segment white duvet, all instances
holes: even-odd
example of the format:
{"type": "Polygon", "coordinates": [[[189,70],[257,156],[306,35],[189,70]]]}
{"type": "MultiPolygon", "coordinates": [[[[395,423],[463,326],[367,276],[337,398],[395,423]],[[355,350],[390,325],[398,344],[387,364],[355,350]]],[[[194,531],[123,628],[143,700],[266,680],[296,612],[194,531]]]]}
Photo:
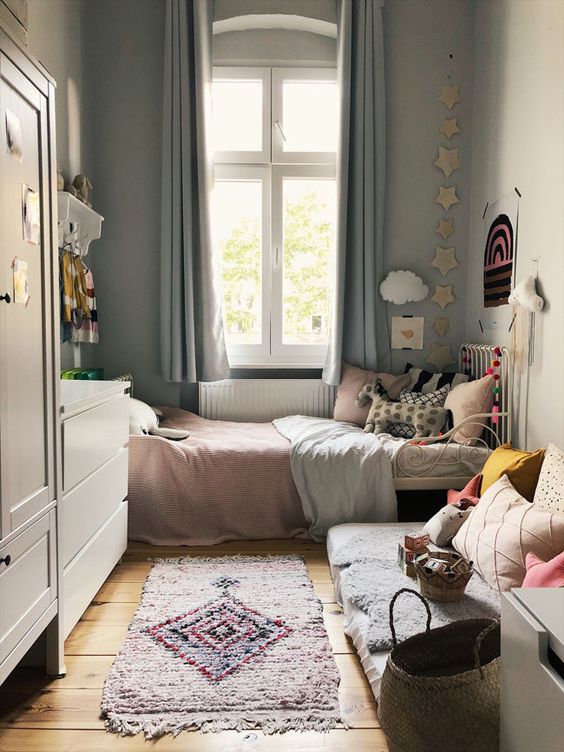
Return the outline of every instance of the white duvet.
{"type": "Polygon", "coordinates": [[[315,541],[323,541],[330,527],[347,522],[397,522],[397,504],[390,459],[383,442],[351,424],[320,418],[301,416],[290,416],[273,421],[276,428],[291,444],[291,467],[293,478],[301,499],[306,519],[310,525],[310,534],[315,541]]]}

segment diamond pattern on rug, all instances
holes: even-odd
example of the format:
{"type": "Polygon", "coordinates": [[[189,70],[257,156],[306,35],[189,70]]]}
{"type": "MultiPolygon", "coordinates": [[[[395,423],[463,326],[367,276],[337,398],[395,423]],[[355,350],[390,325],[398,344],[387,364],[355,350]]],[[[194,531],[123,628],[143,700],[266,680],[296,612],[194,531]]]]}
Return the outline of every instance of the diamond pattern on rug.
{"type": "Polygon", "coordinates": [[[247,606],[236,598],[225,593],[217,599],[188,613],[179,615],[147,629],[148,633],[166,649],[174,653],[185,662],[196,667],[212,682],[220,682],[241,666],[258,657],[266,649],[282,638],[290,634],[292,630],[280,619],[272,619],[247,606]]]}

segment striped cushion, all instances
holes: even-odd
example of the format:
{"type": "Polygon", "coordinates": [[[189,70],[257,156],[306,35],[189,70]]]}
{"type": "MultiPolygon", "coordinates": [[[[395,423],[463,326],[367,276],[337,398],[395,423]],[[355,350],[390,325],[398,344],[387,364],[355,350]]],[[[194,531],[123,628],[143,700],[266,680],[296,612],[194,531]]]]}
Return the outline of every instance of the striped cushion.
{"type": "Polygon", "coordinates": [[[410,384],[408,389],[413,392],[418,392],[426,394],[437,390],[446,385],[452,388],[462,383],[465,383],[471,380],[469,375],[465,374],[451,372],[445,373],[435,373],[419,368],[411,367],[408,363],[407,372],[410,376],[410,384]]]}

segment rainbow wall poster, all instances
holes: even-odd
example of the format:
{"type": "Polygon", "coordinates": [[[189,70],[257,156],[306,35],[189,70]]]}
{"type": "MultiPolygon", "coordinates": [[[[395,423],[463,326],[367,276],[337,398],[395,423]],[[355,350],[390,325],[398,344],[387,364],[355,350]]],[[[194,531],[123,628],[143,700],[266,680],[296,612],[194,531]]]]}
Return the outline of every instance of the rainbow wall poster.
{"type": "Polygon", "coordinates": [[[483,296],[485,308],[493,308],[508,304],[508,299],[512,288],[516,258],[518,205],[518,198],[515,194],[498,200],[493,204],[489,206],[484,216],[484,228],[485,234],[483,272],[483,296]]]}

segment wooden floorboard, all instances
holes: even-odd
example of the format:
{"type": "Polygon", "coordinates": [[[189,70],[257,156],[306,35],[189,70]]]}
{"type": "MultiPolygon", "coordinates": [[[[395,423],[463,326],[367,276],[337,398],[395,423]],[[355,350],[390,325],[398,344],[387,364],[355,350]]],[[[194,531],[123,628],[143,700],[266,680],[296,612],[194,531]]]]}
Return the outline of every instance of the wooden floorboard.
{"type": "Polygon", "coordinates": [[[324,546],[307,541],[251,541],[226,543],[213,547],[188,548],[184,547],[162,548],[132,542],[122,561],[114,570],[67,640],[66,647],[67,675],[59,680],[47,679],[39,669],[18,668],[0,688],[0,752],[133,752],[155,748],[160,752],[342,752],[353,749],[357,752],[387,752],[387,745],[379,724],[371,690],[349,638],[344,634],[342,609],[336,602],[324,546]],[[140,737],[121,737],[105,732],[99,713],[102,688],[116,652],[120,649],[141,596],[143,582],[150,570],[153,558],[192,555],[228,555],[234,553],[254,555],[280,554],[298,554],[303,556],[317,595],[323,604],[324,620],[341,678],[339,694],[343,724],[326,734],[312,732],[265,736],[259,732],[225,732],[218,734],[182,733],[175,739],[168,735],[149,745],[140,737]]]}

